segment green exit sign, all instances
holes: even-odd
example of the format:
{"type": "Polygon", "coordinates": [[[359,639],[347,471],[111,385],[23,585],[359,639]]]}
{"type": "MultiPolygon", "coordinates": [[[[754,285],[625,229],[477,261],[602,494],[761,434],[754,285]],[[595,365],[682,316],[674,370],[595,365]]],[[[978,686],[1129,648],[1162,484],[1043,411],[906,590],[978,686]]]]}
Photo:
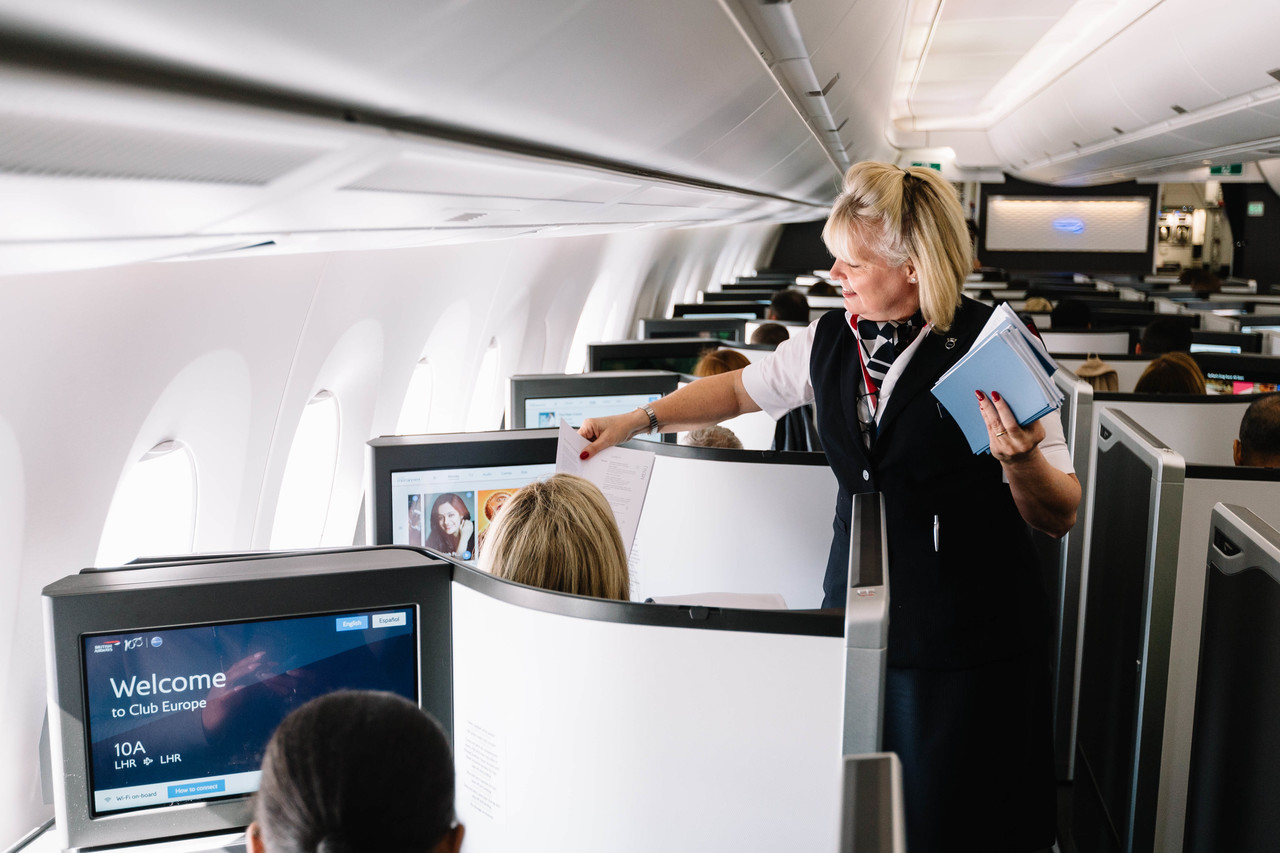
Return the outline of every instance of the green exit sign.
{"type": "Polygon", "coordinates": [[[1209,172],[1210,176],[1237,176],[1243,173],[1243,163],[1234,163],[1232,164],[1216,165],[1210,167],[1209,172]]]}
{"type": "Polygon", "coordinates": [[[942,168],[940,163],[935,162],[913,161],[909,164],[913,167],[923,167],[932,169],[941,172],[942,168]]]}

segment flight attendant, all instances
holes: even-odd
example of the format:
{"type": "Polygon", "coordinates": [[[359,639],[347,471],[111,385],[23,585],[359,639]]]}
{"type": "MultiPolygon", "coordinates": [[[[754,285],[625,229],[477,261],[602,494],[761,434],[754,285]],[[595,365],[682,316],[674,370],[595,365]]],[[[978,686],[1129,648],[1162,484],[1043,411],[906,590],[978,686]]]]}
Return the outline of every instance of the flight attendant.
{"type": "Polygon", "coordinates": [[[913,852],[937,850],[1034,851],[1053,845],[1056,809],[1052,746],[1049,650],[1051,619],[1027,525],[1059,537],[1073,526],[1080,493],[1056,413],[1021,427],[996,388],[973,389],[991,441],[990,453],[973,455],[958,425],[929,393],[935,381],[968,351],[993,309],[963,297],[963,280],[972,267],[972,248],[962,211],[952,187],[931,169],[865,162],[850,168],[822,235],[834,259],[830,278],[841,287],[846,309],[829,312],[767,357],[742,370],[703,379],[632,413],[586,421],[579,432],[591,441],[586,456],[647,430],[681,431],[762,409],[774,416],[815,401],[821,442],[839,483],[833,541],[824,584],[825,606],[844,606],[852,494],[879,491],[885,504],[891,595],[883,748],[898,753],[903,765],[908,844],[913,852]]]}

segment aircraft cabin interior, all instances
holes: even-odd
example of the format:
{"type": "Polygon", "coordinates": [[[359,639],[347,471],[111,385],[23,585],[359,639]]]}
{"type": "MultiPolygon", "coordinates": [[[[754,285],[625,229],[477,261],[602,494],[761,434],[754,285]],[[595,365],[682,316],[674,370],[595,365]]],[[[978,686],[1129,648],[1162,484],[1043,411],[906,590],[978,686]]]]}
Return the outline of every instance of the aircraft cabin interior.
{"type": "Polygon", "coordinates": [[[436,513],[460,515],[479,543],[503,500],[556,470],[556,425],[643,407],[687,386],[710,348],[758,365],[778,344],[758,342],[779,291],[804,294],[810,315],[780,323],[791,337],[846,304],[820,232],[849,167],[868,160],[935,172],[955,190],[976,252],[965,295],[1031,322],[1058,368],[1045,374],[1082,499],[1070,533],[1032,536],[1052,620],[1053,741],[1059,853],[1279,849],[1280,727],[1270,710],[1280,670],[1280,469],[1232,458],[1242,416],[1280,383],[1280,4],[1258,0],[647,0],[248,3],[141,0],[0,0],[0,523],[0,848],[6,853],[243,851],[265,742],[307,674],[316,693],[349,686],[401,693],[437,718],[453,745],[463,851],[908,850],[899,756],[882,750],[886,645],[893,618],[885,510],[873,492],[853,502],[845,606],[822,607],[837,480],[812,420],[747,412],[726,423],[739,445],[701,448],[671,434],[626,442],[653,460],[642,511],[627,532],[631,600],[601,600],[533,588],[479,571],[466,534],[441,547],[436,513]],[[1143,334],[1156,320],[1185,338],[1204,394],[1142,392],[1157,355],[1143,334]],[[257,685],[227,681],[264,658],[276,668],[257,685]],[[1079,325],[1056,310],[1070,300],[1091,318],[1079,325]]]}

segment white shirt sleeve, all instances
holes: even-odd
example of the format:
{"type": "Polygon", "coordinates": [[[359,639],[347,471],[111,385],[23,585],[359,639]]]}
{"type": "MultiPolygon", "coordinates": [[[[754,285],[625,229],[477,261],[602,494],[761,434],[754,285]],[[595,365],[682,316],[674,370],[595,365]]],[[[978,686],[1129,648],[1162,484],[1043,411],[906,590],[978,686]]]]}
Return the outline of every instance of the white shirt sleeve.
{"type": "Polygon", "coordinates": [[[1055,410],[1039,420],[1045,428],[1045,437],[1038,447],[1049,463],[1061,471],[1074,474],[1075,470],[1072,461],[1070,451],[1066,443],[1060,412],[1055,410]]]}
{"type": "Polygon", "coordinates": [[[810,382],[810,355],[816,330],[816,320],[800,332],[780,343],[775,351],[743,368],[742,380],[744,388],[750,398],[775,420],[794,408],[813,402],[814,394],[810,382]]]}
{"type": "MultiPolygon", "coordinates": [[[[814,395],[810,380],[810,354],[816,331],[816,320],[801,332],[779,344],[774,352],[744,368],[742,378],[744,388],[751,399],[775,420],[794,408],[813,402],[814,395]]],[[[1067,473],[1075,473],[1064,435],[1060,414],[1055,410],[1041,419],[1046,435],[1039,448],[1051,465],[1067,473]]],[[[927,332],[923,330],[910,347],[894,361],[878,402],[877,415],[883,411],[898,376],[902,372],[927,332]]]]}

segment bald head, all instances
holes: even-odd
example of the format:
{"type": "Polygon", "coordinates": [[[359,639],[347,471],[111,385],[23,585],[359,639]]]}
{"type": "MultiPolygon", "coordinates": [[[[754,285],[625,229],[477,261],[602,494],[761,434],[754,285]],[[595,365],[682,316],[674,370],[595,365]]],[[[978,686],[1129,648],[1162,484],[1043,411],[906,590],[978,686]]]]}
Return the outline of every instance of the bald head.
{"type": "Polygon", "coordinates": [[[1236,465],[1263,467],[1280,467],[1280,393],[1272,393],[1259,398],[1250,405],[1242,418],[1239,437],[1234,446],[1234,456],[1236,465]]]}

